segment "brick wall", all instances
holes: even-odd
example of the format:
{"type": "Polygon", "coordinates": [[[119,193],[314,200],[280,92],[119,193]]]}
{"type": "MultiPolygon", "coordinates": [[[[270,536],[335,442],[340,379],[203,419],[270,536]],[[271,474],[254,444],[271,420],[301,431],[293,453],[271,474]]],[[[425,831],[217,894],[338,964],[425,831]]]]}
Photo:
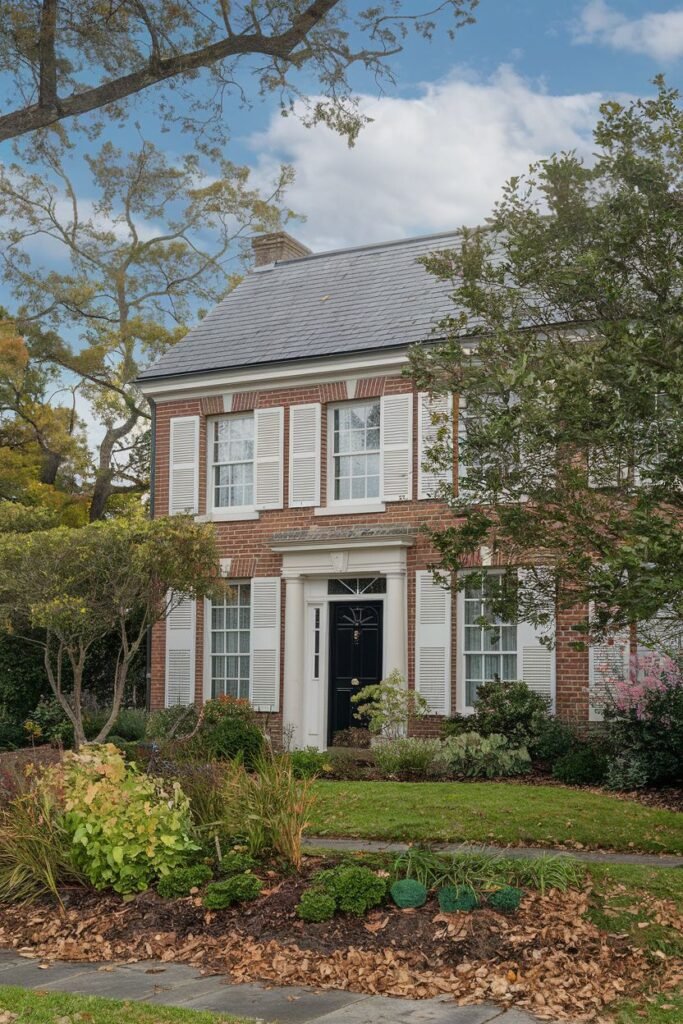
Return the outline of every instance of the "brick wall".
{"type": "MultiPolygon", "coordinates": [[[[316,517],[311,508],[288,509],[289,405],[322,402],[321,431],[321,505],[327,501],[327,404],[348,398],[346,381],[314,386],[298,386],[267,391],[248,391],[198,400],[177,400],[158,404],[156,417],[155,516],[168,514],[169,420],[175,416],[194,415],[201,416],[200,445],[199,500],[200,515],[206,512],[207,482],[207,417],[221,412],[280,406],[285,407],[284,434],[284,509],[262,511],[258,520],[215,523],[220,557],[232,559],[230,575],[234,578],[280,575],[282,557],[270,551],[269,540],[273,532],[314,526],[411,525],[418,528],[414,546],[407,549],[408,661],[409,685],[413,686],[415,665],[415,635],[412,626],[415,610],[415,572],[427,568],[435,559],[435,553],[423,529],[440,526],[451,516],[443,504],[435,500],[417,500],[419,457],[417,442],[413,451],[413,495],[411,501],[387,502],[385,512],[316,517]]],[[[577,638],[570,627],[581,615],[564,614],[558,623],[557,676],[557,711],[562,717],[575,721],[588,720],[588,653],[575,651],[569,644],[577,638]]],[[[164,625],[153,629],[150,701],[152,707],[164,706],[164,625]]],[[[371,377],[356,381],[355,399],[415,391],[410,381],[402,377],[371,377]]],[[[203,607],[197,607],[196,698],[201,702],[203,682],[203,607]]],[[[455,668],[457,664],[456,595],[452,599],[451,706],[454,712],[456,705],[455,668]]],[[[414,725],[415,735],[437,734],[442,720],[433,716],[414,725]]],[[[277,739],[282,726],[281,714],[269,716],[269,729],[277,739]]],[[[286,602],[286,585],[282,591],[282,637],[286,602]]],[[[280,708],[282,704],[284,661],[281,657],[280,708]]],[[[415,393],[414,423],[417,427],[417,398],[415,393]]]]}

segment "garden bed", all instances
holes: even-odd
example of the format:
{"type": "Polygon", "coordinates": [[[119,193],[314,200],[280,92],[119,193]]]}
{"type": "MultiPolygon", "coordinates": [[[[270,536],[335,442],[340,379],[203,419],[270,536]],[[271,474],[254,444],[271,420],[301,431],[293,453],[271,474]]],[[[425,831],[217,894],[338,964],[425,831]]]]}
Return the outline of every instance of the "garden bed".
{"type": "MultiPolygon", "coordinates": [[[[280,876],[274,872],[261,872],[265,887],[259,900],[222,911],[207,911],[196,896],[166,902],[151,890],[128,900],[79,889],[65,890],[63,914],[50,902],[0,908],[0,945],[39,958],[88,961],[131,961],[155,959],[188,963],[206,972],[228,974],[234,983],[257,980],[416,998],[450,995],[461,1004],[488,1000],[529,1010],[544,1019],[595,1020],[606,1006],[623,997],[638,995],[648,982],[663,992],[683,981],[679,958],[655,958],[624,933],[610,934],[585,916],[591,905],[592,889],[527,893],[519,913],[507,916],[485,908],[470,914],[441,914],[433,897],[420,909],[404,910],[385,905],[360,918],[342,913],[323,923],[303,923],[294,909],[313,872],[322,866],[318,858],[307,858],[301,875],[280,876]]],[[[658,917],[683,935],[683,919],[674,902],[655,900],[658,917]]]]}

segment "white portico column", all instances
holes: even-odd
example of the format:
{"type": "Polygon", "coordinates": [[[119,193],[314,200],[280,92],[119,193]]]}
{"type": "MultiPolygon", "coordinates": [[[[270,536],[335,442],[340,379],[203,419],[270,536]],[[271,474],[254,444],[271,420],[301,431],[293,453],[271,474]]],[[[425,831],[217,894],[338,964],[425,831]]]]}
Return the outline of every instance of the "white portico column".
{"type": "Polygon", "coordinates": [[[384,660],[386,675],[395,669],[400,672],[407,686],[407,603],[406,570],[386,571],[386,591],[384,633],[385,655],[384,660]]]}
{"type": "Polygon", "coordinates": [[[283,576],[286,581],[284,642],[284,686],[283,709],[283,729],[293,728],[292,746],[297,747],[303,742],[304,730],[304,652],[305,648],[304,581],[300,575],[295,574],[289,575],[285,569],[283,576]]]}

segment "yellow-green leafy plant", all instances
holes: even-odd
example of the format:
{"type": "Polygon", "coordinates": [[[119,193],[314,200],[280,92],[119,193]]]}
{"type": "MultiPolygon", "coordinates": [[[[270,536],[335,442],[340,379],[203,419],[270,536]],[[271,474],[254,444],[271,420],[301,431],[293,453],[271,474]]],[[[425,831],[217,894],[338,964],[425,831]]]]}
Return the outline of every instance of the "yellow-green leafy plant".
{"type": "Polygon", "coordinates": [[[178,783],[140,774],[134,765],[126,763],[117,748],[110,744],[85,748],[80,754],[68,752],[59,768],[54,769],[63,787],[64,822],[72,840],[74,863],[97,889],[110,887],[122,894],[145,890],[153,881],[185,865],[190,855],[199,848],[193,840],[189,802],[178,783]]]}

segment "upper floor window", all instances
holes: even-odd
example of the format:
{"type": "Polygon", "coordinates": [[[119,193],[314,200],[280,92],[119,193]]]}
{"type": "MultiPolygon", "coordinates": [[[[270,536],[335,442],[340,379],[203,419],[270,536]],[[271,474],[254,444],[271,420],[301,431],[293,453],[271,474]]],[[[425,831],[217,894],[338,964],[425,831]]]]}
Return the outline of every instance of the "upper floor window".
{"type": "Polygon", "coordinates": [[[254,505],[254,418],[252,413],[241,415],[231,415],[212,421],[211,454],[211,470],[213,504],[214,508],[248,507],[254,505]]]}
{"type": "Polygon", "coordinates": [[[332,408],[332,493],[334,501],[361,501],[380,497],[380,401],[365,402],[344,404],[332,408]]]}

